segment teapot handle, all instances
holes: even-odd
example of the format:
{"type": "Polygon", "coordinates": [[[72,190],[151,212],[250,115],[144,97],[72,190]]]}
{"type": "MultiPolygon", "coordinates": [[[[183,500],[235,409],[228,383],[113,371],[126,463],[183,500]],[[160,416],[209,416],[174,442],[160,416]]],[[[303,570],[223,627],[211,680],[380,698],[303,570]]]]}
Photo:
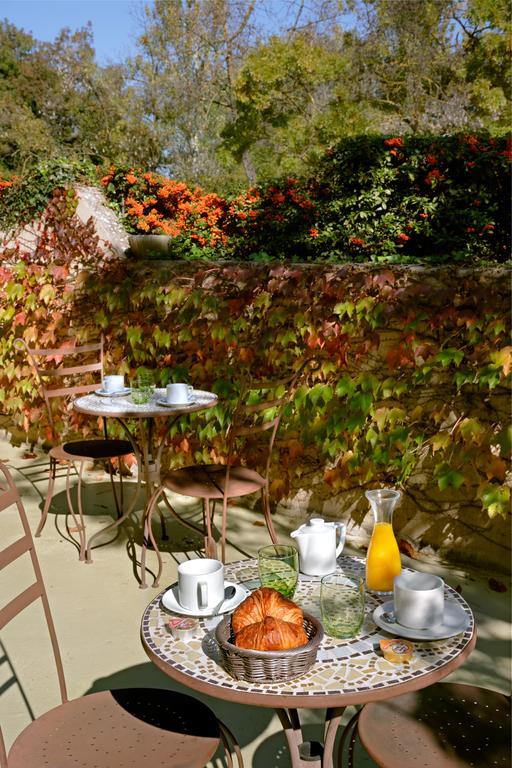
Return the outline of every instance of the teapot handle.
{"type": "Polygon", "coordinates": [[[346,525],[343,523],[335,523],[336,531],[336,535],[339,539],[336,547],[336,558],[340,555],[343,549],[345,541],[346,535],[346,525]]]}

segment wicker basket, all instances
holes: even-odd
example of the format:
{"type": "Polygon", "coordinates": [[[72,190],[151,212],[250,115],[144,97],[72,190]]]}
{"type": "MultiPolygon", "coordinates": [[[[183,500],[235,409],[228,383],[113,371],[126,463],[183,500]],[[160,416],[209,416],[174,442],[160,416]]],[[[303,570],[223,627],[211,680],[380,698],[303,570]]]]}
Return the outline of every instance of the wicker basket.
{"type": "Polygon", "coordinates": [[[307,644],[294,649],[275,651],[264,651],[250,650],[239,648],[233,644],[234,637],[232,632],[230,616],[226,616],[216,627],[216,638],[219,645],[225,669],[235,679],[251,682],[262,682],[271,683],[295,679],[306,673],[315,662],[318,647],[323,637],[323,628],[320,622],[310,614],[304,613],[304,630],[309,639],[307,644]]]}

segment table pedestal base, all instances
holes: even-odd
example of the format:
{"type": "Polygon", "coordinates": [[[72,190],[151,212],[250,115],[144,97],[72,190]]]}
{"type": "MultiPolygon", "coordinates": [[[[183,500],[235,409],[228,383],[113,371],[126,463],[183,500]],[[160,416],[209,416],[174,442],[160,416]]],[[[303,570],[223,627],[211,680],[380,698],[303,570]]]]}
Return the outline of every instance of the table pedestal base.
{"type": "Polygon", "coordinates": [[[292,768],[333,768],[333,749],[337,731],[346,707],[336,707],[326,709],[324,733],[324,744],[314,741],[304,741],[298,711],[294,709],[275,709],[280,720],[287,739],[291,760],[292,768]]]}

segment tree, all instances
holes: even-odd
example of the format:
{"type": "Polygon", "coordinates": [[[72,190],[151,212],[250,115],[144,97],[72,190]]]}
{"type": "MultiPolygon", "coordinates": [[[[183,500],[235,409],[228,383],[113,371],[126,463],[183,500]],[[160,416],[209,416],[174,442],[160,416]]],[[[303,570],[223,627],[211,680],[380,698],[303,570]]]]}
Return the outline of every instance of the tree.
{"type": "Polygon", "coordinates": [[[227,115],[233,109],[232,86],[233,74],[251,33],[250,23],[255,2],[235,2],[231,0],[158,0],[152,5],[145,8],[145,30],[139,39],[140,53],[131,64],[131,72],[139,97],[140,106],[160,152],[154,163],[176,177],[197,182],[218,179],[225,172],[216,154],[221,130],[227,115]]]}
{"type": "Polygon", "coordinates": [[[235,119],[228,123],[223,131],[224,146],[239,160],[249,149],[254,156],[260,177],[302,172],[305,163],[341,137],[356,132],[364,127],[364,118],[358,106],[350,101],[348,58],[343,46],[336,47],[331,40],[308,30],[294,34],[290,39],[274,36],[247,55],[236,82],[236,102],[235,119]]]}
{"type": "Polygon", "coordinates": [[[512,91],[511,66],[512,12],[511,4],[505,0],[469,0],[466,16],[461,9],[455,9],[454,18],[462,31],[466,65],[466,79],[470,86],[470,107],[476,118],[491,130],[510,131],[510,126],[512,91]]]}
{"type": "MultiPolygon", "coordinates": [[[[0,172],[9,173],[15,170],[22,170],[45,154],[50,156],[56,149],[49,127],[40,114],[27,85],[31,59],[36,47],[36,43],[32,36],[18,29],[6,20],[0,23],[0,172]]],[[[48,74],[46,71],[41,78],[46,79],[48,74]]]]}
{"type": "Polygon", "coordinates": [[[510,18],[503,1],[485,0],[358,0],[360,27],[360,40],[355,61],[357,82],[362,100],[368,100],[374,111],[374,120],[383,132],[432,132],[439,133],[467,128],[489,127],[488,121],[503,120],[506,101],[504,94],[506,61],[505,50],[510,18]],[[490,51],[495,53],[489,63],[490,51]]]}
{"type": "Polygon", "coordinates": [[[91,27],[72,32],[63,28],[53,43],[38,43],[29,35],[5,21],[0,23],[0,169],[5,174],[22,172],[39,161],[62,157],[80,160],[88,159],[98,165],[112,163],[144,163],[156,153],[144,124],[134,104],[133,92],[126,80],[124,68],[120,66],[100,67],[95,63],[91,27]]]}

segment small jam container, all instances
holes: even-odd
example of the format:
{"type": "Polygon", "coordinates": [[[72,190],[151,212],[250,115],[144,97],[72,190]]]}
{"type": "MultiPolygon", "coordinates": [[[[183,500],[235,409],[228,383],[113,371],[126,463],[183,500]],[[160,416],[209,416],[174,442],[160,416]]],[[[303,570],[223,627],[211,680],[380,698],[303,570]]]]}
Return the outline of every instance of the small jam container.
{"type": "Polygon", "coordinates": [[[408,664],[411,660],[414,650],[414,645],[409,641],[399,638],[394,638],[392,639],[384,639],[380,640],[380,647],[385,659],[392,663],[399,664],[408,664]]]}
{"type": "Polygon", "coordinates": [[[173,637],[180,640],[187,641],[193,638],[198,633],[199,627],[199,620],[192,618],[170,618],[167,622],[167,626],[173,637]]]}

